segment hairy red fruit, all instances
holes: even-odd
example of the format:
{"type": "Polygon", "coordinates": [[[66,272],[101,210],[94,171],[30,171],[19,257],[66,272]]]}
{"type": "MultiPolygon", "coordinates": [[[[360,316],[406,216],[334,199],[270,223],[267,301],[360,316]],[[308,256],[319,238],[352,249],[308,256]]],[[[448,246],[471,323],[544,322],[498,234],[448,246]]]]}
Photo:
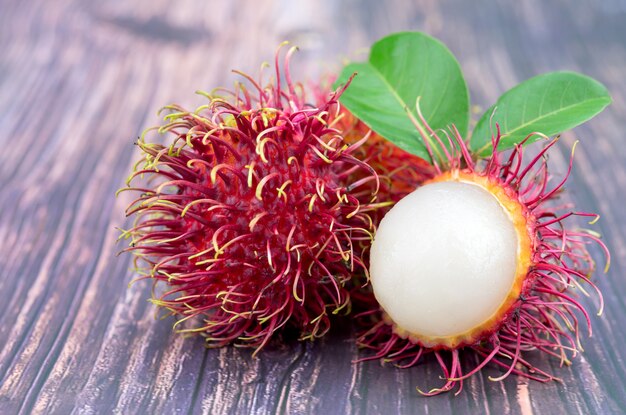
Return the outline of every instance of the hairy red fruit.
{"type": "Polygon", "coordinates": [[[340,110],[338,100],[341,90],[332,93],[316,105],[308,105],[302,86],[291,81],[288,64],[292,49],[285,58],[285,84],[281,85],[278,58],[276,62],[276,85],[263,86],[244,74],[252,89],[239,85],[233,93],[221,91],[225,96],[203,93],[210,101],[191,113],[176,105],[168,106],[167,124],[157,130],[168,134],[172,142],[167,146],[148,142],[142,137],[137,143],[144,156],[129,179],[133,186],[126,189],[140,194],[127,210],[127,216],[135,216],[135,225],[121,236],[132,238],[128,251],[133,251],[139,274],[165,286],[165,292],[156,295],[153,302],[179,318],[179,322],[194,318],[203,322],[179,331],[202,333],[211,347],[232,343],[260,348],[283,326],[295,327],[304,339],[322,336],[330,328],[329,314],[349,310],[350,298],[345,284],[356,274],[368,272],[363,262],[377,221],[377,211],[391,204],[378,196],[379,176],[373,168],[357,157],[365,140],[361,138],[347,144],[342,130],[330,124],[340,110]],[[148,184],[133,185],[146,175],[148,184]]]}

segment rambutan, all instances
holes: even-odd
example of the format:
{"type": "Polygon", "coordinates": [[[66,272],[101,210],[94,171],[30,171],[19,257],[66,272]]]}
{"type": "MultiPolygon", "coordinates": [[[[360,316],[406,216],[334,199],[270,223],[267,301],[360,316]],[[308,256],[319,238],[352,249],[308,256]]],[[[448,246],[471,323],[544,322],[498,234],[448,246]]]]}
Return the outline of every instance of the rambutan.
{"type": "Polygon", "coordinates": [[[428,125],[420,113],[420,121],[413,120],[431,154],[435,175],[394,206],[379,224],[370,255],[371,288],[359,294],[359,301],[364,309],[357,317],[364,326],[357,342],[370,353],[364,360],[381,358],[402,368],[415,366],[427,355],[434,356],[442,370],[446,384],[423,394],[432,395],[463,387],[463,381],[490,363],[504,368],[504,374],[492,380],[502,380],[512,373],[539,381],[557,379],[528,360],[525,352],[535,350],[557,357],[563,365],[581,349],[579,340],[581,315],[591,335],[590,315],[576,298],[575,290],[587,294],[584,285],[592,287],[598,295],[602,312],[602,295],[591,280],[594,263],[586,248],[591,243],[599,245],[607,255],[607,269],[610,259],[608,251],[595,232],[568,227],[568,220],[577,216],[597,220],[596,214],[574,211],[569,205],[556,202],[572,169],[573,153],[566,176],[554,185],[550,185],[546,154],[558,140],[552,140],[527,162],[523,161],[523,142],[518,144],[507,154],[497,151],[501,136],[497,126],[492,142],[493,154],[486,159],[475,160],[455,127],[443,140],[428,125]],[[463,369],[476,361],[475,355],[480,363],[469,370],[463,369]]]}
{"type": "Polygon", "coordinates": [[[152,301],[182,322],[194,318],[196,325],[178,331],[202,333],[210,347],[232,343],[261,349],[276,331],[284,327],[295,328],[303,339],[319,337],[329,329],[329,314],[350,309],[349,291],[344,285],[356,274],[368,272],[363,261],[371,242],[379,210],[392,204],[378,196],[380,180],[375,170],[357,157],[367,136],[346,142],[342,131],[331,124],[340,110],[338,99],[343,89],[335,91],[316,104],[307,103],[304,88],[290,79],[289,65],[294,48],[287,52],[282,75],[277,54],[275,84],[265,84],[239,72],[252,87],[239,84],[234,92],[215,90],[223,95],[201,93],[210,101],[192,112],[175,105],[168,106],[167,124],[158,128],[158,133],[170,133],[171,144],[163,145],[146,141],[147,130],[137,143],[143,157],[129,178],[127,189],[140,194],[125,212],[135,218],[134,226],[121,235],[132,240],[126,250],[134,253],[137,272],[144,278],[152,279],[157,289],[152,301]],[[139,185],[133,184],[145,176],[148,180],[139,185]]]}

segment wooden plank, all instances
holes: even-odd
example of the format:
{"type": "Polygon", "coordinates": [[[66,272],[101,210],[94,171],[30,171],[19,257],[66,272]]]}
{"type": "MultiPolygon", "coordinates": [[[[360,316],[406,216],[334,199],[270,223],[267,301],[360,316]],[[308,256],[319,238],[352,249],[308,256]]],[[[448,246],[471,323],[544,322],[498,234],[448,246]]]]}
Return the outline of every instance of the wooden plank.
{"type": "Polygon", "coordinates": [[[408,413],[581,414],[626,412],[626,278],[626,209],[626,148],[621,141],[625,127],[626,7],[618,0],[565,2],[443,1],[266,1],[263,5],[240,1],[112,1],[105,3],[70,0],[3,0],[0,4],[0,228],[0,376],[0,414],[8,413],[371,413],[408,413]],[[580,209],[597,211],[603,216],[598,225],[613,253],[612,269],[598,280],[607,300],[603,318],[593,318],[594,337],[584,340],[585,352],[569,369],[541,356],[534,357],[564,379],[563,383],[540,384],[513,377],[499,383],[490,382],[486,377],[500,372],[490,368],[470,379],[459,397],[448,394],[426,399],[415,392],[415,386],[427,387],[440,380],[436,365],[430,364],[404,371],[372,362],[355,365],[350,362],[358,357],[349,320],[339,322],[328,337],[314,344],[293,342],[274,345],[255,359],[247,349],[206,350],[201,339],[180,337],[171,332],[171,321],[155,321],[147,283],[126,286],[132,278],[128,256],[116,257],[116,227],[124,224],[123,209],[130,199],[113,197],[138,155],[132,143],[142,129],[159,121],[154,114],[160,106],[175,101],[192,108],[202,101],[192,91],[232,83],[231,67],[255,73],[262,61],[271,59],[278,43],[287,37],[302,47],[294,62],[294,72],[305,78],[336,70],[339,61],[382,35],[399,30],[424,30],[442,39],[457,55],[466,74],[474,102],[485,108],[503,91],[522,80],[544,71],[562,69],[580,70],[604,82],[615,97],[613,107],[586,126],[566,134],[551,162],[562,173],[575,136],[582,139],[569,185],[570,197],[580,209]]]}

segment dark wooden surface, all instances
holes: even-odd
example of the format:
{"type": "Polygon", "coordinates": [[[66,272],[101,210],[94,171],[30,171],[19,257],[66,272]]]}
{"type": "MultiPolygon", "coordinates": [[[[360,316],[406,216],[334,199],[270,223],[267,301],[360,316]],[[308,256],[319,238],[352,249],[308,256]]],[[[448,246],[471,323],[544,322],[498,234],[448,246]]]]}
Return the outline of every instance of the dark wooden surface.
{"type": "Polygon", "coordinates": [[[597,414],[626,412],[626,115],[626,2],[622,0],[582,1],[342,1],[152,1],[0,0],[0,413],[276,413],[390,413],[597,414]],[[614,253],[611,271],[597,278],[607,300],[603,318],[593,317],[594,338],[584,340],[585,353],[569,368],[559,368],[557,362],[536,357],[564,379],[564,383],[538,384],[511,376],[502,383],[489,382],[486,375],[498,373],[491,368],[466,382],[464,394],[422,398],[414,389],[438,383],[435,364],[402,371],[373,362],[353,366],[356,352],[349,323],[340,323],[329,337],[315,344],[294,342],[266,350],[257,358],[241,349],[204,350],[202,339],[173,335],[170,321],[155,320],[147,282],[126,287],[132,277],[128,255],[117,258],[116,227],[124,224],[123,209],[129,197],[113,198],[138,155],[132,141],[145,127],[159,122],[154,112],[161,106],[174,101],[191,108],[201,101],[192,92],[233,83],[232,67],[255,73],[263,60],[270,60],[279,41],[289,39],[302,47],[293,62],[299,79],[337,70],[340,61],[385,34],[409,29],[426,31],[442,39],[458,57],[469,81],[473,102],[486,108],[507,88],[542,71],[565,69],[583,71],[607,84],[615,103],[594,121],[566,135],[551,159],[557,171],[562,171],[574,137],[580,138],[575,170],[569,184],[570,196],[581,209],[597,211],[603,216],[597,227],[614,253]]]}

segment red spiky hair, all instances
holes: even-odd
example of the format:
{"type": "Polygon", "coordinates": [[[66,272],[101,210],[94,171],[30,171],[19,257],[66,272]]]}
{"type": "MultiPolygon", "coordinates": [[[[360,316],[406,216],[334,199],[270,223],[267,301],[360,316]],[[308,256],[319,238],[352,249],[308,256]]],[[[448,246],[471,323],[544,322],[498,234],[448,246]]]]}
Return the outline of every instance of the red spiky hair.
{"type": "Polygon", "coordinates": [[[534,365],[524,357],[526,351],[538,350],[560,359],[561,364],[569,364],[569,358],[581,350],[579,317],[582,316],[591,335],[590,315],[576,298],[575,289],[586,294],[583,285],[591,286],[597,294],[602,312],[602,295],[590,278],[595,265],[587,250],[587,244],[598,244],[607,255],[607,270],[610,263],[610,254],[595,232],[568,227],[568,220],[575,216],[597,219],[597,214],[574,211],[571,206],[556,202],[572,169],[573,151],[565,178],[550,188],[546,154],[558,139],[551,141],[534,157],[524,164],[522,147],[534,134],[530,135],[507,155],[497,150],[501,135],[497,126],[492,142],[493,154],[486,159],[475,161],[466,144],[455,128],[446,137],[446,146],[421,116],[421,124],[413,120],[428,146],[436,173],[434,181],[465,176],[472,180],[479,180],[501,189],[521,206],[531,240],[530,265],[520,281],[519,294],[497,322],[470,340],[464,339],[453,347],[425,345],[418,339],[398,328],[377,302],[372,291],[366,289],[353,294],[354,301],[363,309],[356,318],[363,325],[357,343],[369,353],[363,360],[382,359],[404,369],[418,364],[428,355],[433,356],[441,367],[445,384],[428,392],[417,391],[426,395],[435,395],[458,387],[457,393],[461,392],[464,380],[481,370],[485,365],[490,364],[504,368],[504,373],[494,380],[502,380],[512,373],[538,381],[546,382],[557,378],[534,365]],[[475,361],[477,356],[480,363],[465,373],[462,367],[475,361]],[[430,141],[437,144],[439,154],[434,154],[430,141]]]}
{"type": "Polygon", "coordinates": [[[251,90],[239,84],[234,92],[220,91],[224,97],[203,93],[210,102],[191,112],[176,105],[168,106],[167,124],[157,129],[161,133],[170,133],[171,145],[148,143],[143,136],[137,143],[143,155],[128,181],[130,190],[140,195],[127,209],[127,215],[135,217],[135,225],[121,236],[132,238],[127,250],[134,252],[137,272],[168,289],[155,296],[152,301],[182,321],[194,318],[203,322],[182,332],[200,332],[211,347],[230,343],[261,348],[277,330],[286,326],[295,327],[304,339],[322,336],[329,328],[329,314],[349,309],[349,294],[344,285],[356,273],[367,273],[363,258],[369,246],[377,219],[376,211],[390,203],[378,199],[379,177],[369,165],[355,157],[366,137],[349,144],[344,141],[342,131],[329,125],[339,110],[338,98],[343,89],[328,95],[317,105],[307,104],[303,86],[292,81],[288,67],[294,47],[286,53],[283,73],[286,81],[282,84],[277,52],[275,85],[262,83],[238,71],[251,85],[251,90]],[[130,185],[143,176],[148,176],[147,184],[130,185]]]}

